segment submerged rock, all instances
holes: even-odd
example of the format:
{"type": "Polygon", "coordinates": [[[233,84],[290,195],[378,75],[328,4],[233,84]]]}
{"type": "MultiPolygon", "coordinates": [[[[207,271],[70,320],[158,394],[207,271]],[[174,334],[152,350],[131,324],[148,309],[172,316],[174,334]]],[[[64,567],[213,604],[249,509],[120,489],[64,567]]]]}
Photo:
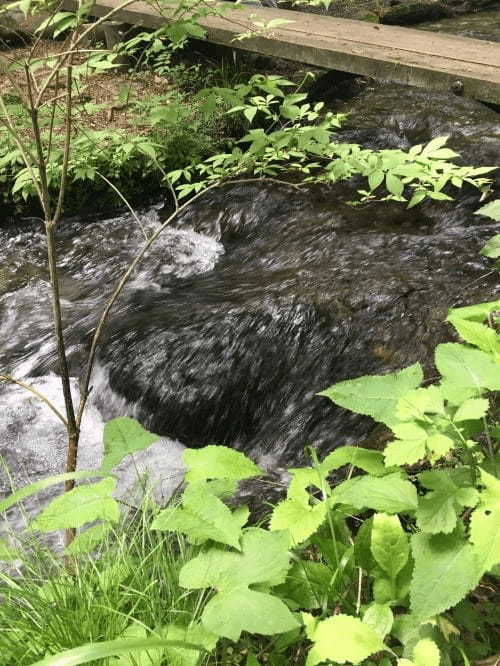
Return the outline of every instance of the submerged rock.
{"type": "Polygon", "coordinates": [[[418,24],[427,21],[432,21],[453,16],[453,12],[446,5],[439,2],[413,2],[408,4],[399,4],[388,9],[381,17],[380,22],[387,25],[394,25],[405,26],[418,24]]]}

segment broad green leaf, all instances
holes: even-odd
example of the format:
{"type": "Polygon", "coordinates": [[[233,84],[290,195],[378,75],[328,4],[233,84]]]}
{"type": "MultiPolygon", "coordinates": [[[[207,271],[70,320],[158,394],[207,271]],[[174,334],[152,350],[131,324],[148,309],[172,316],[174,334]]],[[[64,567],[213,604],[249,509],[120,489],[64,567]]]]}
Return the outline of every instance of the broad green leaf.
{"type": "Polygon", "coordinates": [[[491,313],[500,309],[500,300],[495,301],[480,303],[459,308],[454,308],[449,310],[447,318],[447,321],[455,325],[454,320],[466,320],[475,321],[481,323],[487,320],[491,313]]]}
{"type": "Polygon", "coordinates": [[[249,459],[242,453],[233,449],[222,446],[209,445],[199,449],[186,449],[183,456],[184,462],[188,469],[185,478],[188,483],[210,479],[226,479],[241,480],[255,476],[262,475],[262,471],[249,459]]]}
{"type": "Polygon", "coordinates": [[[480,419],[485,416],[489,408],[489,401],[486,399],[469,399],[460,405],[453,418],[455,422],[480,419]]]}
{"type": "Polygon", "coordinates": [[[76,555],[91,552],[103,539],[109,532],[112,526],[108,523],[102,523],[91,527],[82,532],[78,533],[70,545],[66,547],[64,552],[68,555],[76,555]]]}
{"type": "Polygon", "coordinates": [[[445,413],[444,402],[441,392],[438,386],[433,385],[426,388],[418,388],[409,392],[399,399],[397,406],[397,416],[400,421],[424,420],[426,414],[439,414],[443,415],[445,413]]]}
{"type": "Polygon", "coordinates": [[[381,478],[366,476],[361,476],[350,479],[338,485],[332,493],[332,502],[349,505],[357,509],[368,508],[391,514],[415,510],[418,505],[416,489],[410,481],[402,479],[399,473],[394,473],[381,478]]]}
{"type": "Polygon", "coordinates": [[[368,181],[370,190],[374,190],[383,182],[384,178],[384,173],[381,169],[377,169],[368,175],[368,181]]]}
{"type": "Polygon", "coordinates": [[[450,321],[464,341],[477,347],[486,353],[495,355],[500,354],[500,336],[491,327],[479,322],[462,319],[454,318],[450,321]]]}
{"type": "Polygon", "coordinates": [[[289,529],[292,540],[295,544],[301,543],[310,537],[320,526],[325,520],[327,508],[326,502],[320,502],[314,505],[309,504],[307,500],[304,502],[293,498],[289,498],[277,504],[273,511],[269,525],[269,529],[273,531],[289,529]]]}
{"type": "Polygon", "coordinates": [[[202,615],[202,623],[209,631],[234,640],[238,639],[243,630],[267,635],[291,630],[299,625],[287,606],[278,598],[263,592],[251,590],[249,585],[264,584],[271,587],[284,583],[289,567],[289,537],[287,532],[271,532],[258,528],[250,528],[243,535],[241,542],[241,553],[214,548],[205,551],[185,564],[180,573],[179,582],[181,586],[190,589],[198,589],[208,587],[215,588],[217,592],[206,605],[202,615]]]}
{"type": "Polygon", "coordinates": [[[470,525],[470,539],[472,543],[479,572],[481,575],[492,568],[500,562],[500,481],[490,474],[481,469],[481,482],[485,489],[479,494],[480,501],[472,515],[470,525]]]}
{"type": "Polygon", "coordinates": [[[486,390],[500,390],[500,364],[495,364],[489,356],[483,352],[457,343],[446,343],[438,346],[435,355],[436,366],[443,378],[441,385],[442,394],[451,402],[457,405],[470,397],[478,397],[486,390]]]}
{"type": "MultiPolygon", "coordinates": [[[[496,259],[500,258],[500,234],[496,234],[496,235],[489,239],[489,240],[480,251],[480,254],[487,257],[496,259]]],[[[500,205],[499,210],[500,212],[500,205]]]]}
{"type": "Polygon", "coordinates": [[[393,425],[392,429],[397,439],[387,445],[384,451],[385,462],[388,467],[410,464],[413,464],[426,457],[427,448],[426,445],[428,438],[427,430],[414,423],[403,423],[401,424],[393,425]]]}
{"type": "Polygon", "coordinates": [[[318,394],[328,398],[342,407],[361,414],[369,415],[377,421],[390,425],[398,421],[396,413],[396,407],[400,398],[413,389],[417,388],[423,380],[422,367],[418,363],[405,369],[385,375],[373,376],[365,376],[337,383],[318,394]]]}
{"type": "MultiPolygon", "coordinates": [[[[206,650],[210,652],[215,649],[218,638],[199,623],[186,627],[174,624],[168,625],[157,632],[161,634],[165,639],[178,642],[180,646],[184,643],[202,646],[206,650]]],[[[200,662],[200,651],[176,646],[167,646],[164,650],[167,666],[197,666],[200,662]]]]}
{"type": "Polygon", "coordinates": [[[115,522],[119,519],[119,506],[112,496],[117,482],[112,478],[106,478],[100,482],[93,484],[79,486],[57,497],[39,514],[31,525],[29,529],[45,532],[82,526],[83,524],[100,519],[104,521],[115,522]]]}
{"type": "Polygon", "coordinates": [[[389,604],[380,604],[373,602],[366,610],[363,616],[363,623],[371,627],[380,637],[383,640],[390,631],[393,625],[394,617],[389,604]]]}
{"type": "Polygon", "coordinates": [[[239,540],[242,533],[242,528],[248,517],[248,512],[233,512],[216,496],[209,491],[202,481],[189,486],[183,496],[182,505],[169,507],[160,512],[153,521],[151,528],[155,530],[177,532],[185,534],[192,543],[202,543],[208,540],[213,540],[239,549],[239,540]]]}
{"type": "Polygon", "coordinates": [[[413,651],[413,661],[416,666],[440,666],[440,652],[436,643],[429,639],[421,639],[416,645],[413,651]]]}
{"type": "Polygon", "coordinates": [[[301,560],[292,565],[287,576],[285,583],[276,588],[276,592],[284,599],[293,602],[294,607],[310,610],[320,608],[328,596],[329,587],[332,579],[332,571],[322,563],[308,560],[301,560]]]}
{"type": "Polygon", "coordinates": [[[482,215],[490,218],[496,221],[500,221],[500,199],[492,201],[487,204],[483,206],[474,213],[477,215],[482,215]]]}
{"type": "Polygon", "coordinates": [[[310,630],[310,637],[314,642],[308,657],[307,666],[313,666],[325,661],[332,661],[340,664],[350,662],[357,664],[377,652],[384,651],[386,647],[379,635],[372,627],[357,618],[343,614],[339,614],[322,621],[310,630]]]}
{"type": "Polygon", "coordinates": [[[77,666],[122,654],[126,654],[134,652],[142,652],[159,648],[172,647],[180,647],[188,649],[203,651],[203,647],[182,642],[156,638],[150,636],[146,639],[118,639],[110,641],[88,643],[73,649],[67,650],[45,658],[31,666],[77,666]]]}
{"type": "Polygon", "coordinates": [[[238,642],[242,631],[266,635],[284,633],[292,630],[298,626],[298,622],[288,608],[280,598],[267,593],[252,590],[244,585],[226,591],[222,590],[207,603],[202,615],[203,626],[215,634],[238,642]]]}
{"type": "Polygon", "coordinates": [[[458,534],[444,535],[431,535],[419,533],[412,536],[412,551],[415,562],[410,592],[411,611],[416,622],[422,622],[449,609],[456,604],[477,585],[479,579],[473,547],[463,538],[458,534]]]}
{"type": "Polygon", "coordinates": [[[12,506],[33,495],[49,487],[71,480],[84,480],[108,475],[96,470],[82,471],[64,473],[46,478],[28,485],[16,491],[0,502],[0,512],[4,512],[12,506]]]}
{"type": "Polygon", "coordinates": [[[134,419],[127,417],[120,417],[112,420],[105,424],[103,437],[104,443],[104,457],[101,469],[104,472],[108,472],[121,462],[125,456],[145,449],[160,438],[159,435],[152,434],[146,430],[134,419]]]}
{"type": "Polygon", "coordinates": [[[386,186],[388,191],[392,194],[397,196],[401,196],[404,190],[404,185],[400,178],[391,173],[387,173],[386,178],[386,186]]]}
{"type": "Polygon", "coordinates": [[[393,516],[381,513],[377,513],[373,518],[373,524],[371,536],[371,548],[372,554],[377,563],[393,582],[397,575],[403,568],[407,562],[410,550],[408,538],[403,529],[397,516],[393,516]]]}
{"type": "Polygon", "coordinates": [[[336,449],[325,457],[320,466],[326,473],[348,464],[363,470],[369,474],[375,476],[382,476],[387,475],[388,471],[384,464],[383,456],[381,452],[360,447],[345,445],[336,449]]]}
{"type": "MultiPolygon", "coordinates": [[[[145,649],[139,652],[129,654],[125,654],[111,660],[110,666],[160,666],[163,659],[163,649],[145,649]]],[[[148,634],[145,628],[137,623],[133,623],[125,629],[119,638],[123,640],[131,639],[142,640],[147,639],[148,634]]],[[[197,658],[200,653],[196,653],[197,658]]]]}

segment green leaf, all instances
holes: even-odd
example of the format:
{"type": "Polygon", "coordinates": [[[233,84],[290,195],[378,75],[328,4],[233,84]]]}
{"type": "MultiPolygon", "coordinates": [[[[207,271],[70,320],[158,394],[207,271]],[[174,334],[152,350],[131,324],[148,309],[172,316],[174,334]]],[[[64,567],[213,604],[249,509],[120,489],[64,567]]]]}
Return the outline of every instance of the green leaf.
{"type": "Polygon", "coordinates": [[[489,401],[486,399],[469,399],[460,405],[453,418],[455,422],[480,419],[485,416],[489,408],[489,401]]]}
{"type": "Polygon", "coordinates": [[[388,191],[392,194],[397,196],[401,196],[404,190],[404,185],[400,178],[391,173],[387,173],[386,178],[386,186],[388,191]]]}
{"type": "Polygon", "coordinates": [[[489,354],[500,355],[500,336],[496,333],[494,329],[479,322],[456,318],[452,318],[450,321],[461,337],[464,341],[477,347],[481,350],[489,354]]]}
{"type": "Polygon", "coordinates": [[[68,473],[64,473],[46,478],[28,485],[13,493],[0,502],[0,512],[4,512],[12,506],[33,495],[49,487],[71,480],[84,480],[98,477],[107,476],[100,471],[94,470],[89,471],[81,471],[68,473]]]}
{"type": "Polygon", "coordinates": [[[328,660],[340,663],[350,662],[357,664],[373,654],[387,649],[377,632],[370,626],[357,618],[342,614],[338,614],[320,622],[307,633],[314,642],[307,661],[307,666],[311,666],[328,660]]]}
{"type": "Polygon", "coordinates": [[[382,476],[387,475],[388,471],[384,464],[383,455],[381,452],[360,447],[354,446],[344,445],[331,452],[322,462],[320,466],[322,470],[328,473],[345,465],[350,464],[354,467],[361,469],[373,476],[382,476]]]}
{"type": "Polygon", "coordinates": [[[394,617],[389,604],[381,604],[373,602],[366,610],[363,616],[363,623],[371,627],[380,637],[383,640],[390,631],[394,621],[394,617]]]}
{"type": "Polygon", "coordinates": [[[227,591],[222,591],[209,601],[202,614],[202,621],[205,627],[215,634],[237,641],[242,631],[267,635],[285,633],[297,627],[298,623],[288,608],[279,597],[262,592],[252,590],[243,585],[227,591]]]}
{"type": "Polygon", "coordinates": [[[199,449],[186,449],[183,456],[184,462],[188,470],[185,476],[186,482],[190,483],[208,479],[228,479],[241,480],[260,475],[264,472],[242,453],[228,447],[220,446],[210,445],[199,449]]]}
{"type": "MultiPolygon", "coordinates": [[[[500,234],[496,234],[496,235],[489,239],[489,240],[480,251],[480,254],[487,257],[496,259],[500,258],[500,234]]],[[[500,212],[500,205],[499,210],[500,212]]]]}
{"type": "Polygon", "coordinates": [[[243,110],[243,113],[245,117],[249,122],[251,124],[257,112],[257,107],[248,107],[243,110]]]}
{"type": "Polygon", "coordinates": [[[388,444],[384,451],[385,462],[388,467],[396,465],[414,464],[426,456],[426,445],[428,437],[427,431],[421,427],[413,423],[402,423],[404,424],[393,425],[392,430],[398,439],[388,444]]]}
{"type": "Polygon", "coordinates": [[[450,309],[446,320],[455,325],[455,319],[474,321],[481,323],[487,320],[491,313],[500,309],[500,299],[492,302],[486,302],[463,307],[450,309]]]}
{"type": "MultiPolygon", "coordinates": [[[[206,650],[210,652],[216,647],[217,640],[217,636],[205,629],[199,622],[186,627],[174,624],[171,624],[160,630],[161,635],[165,638],[177,642],[180,646],[184,643],[201,646],[206,650]]],[[[168,666],[197,666],[200,662],[200,651],[176,646],[166,646],[164,652],[168,666]]]]}
{"type": "Polygon", "coordinates": [[[473,547],[463,538],[458,534],[444,535],[430,535],[419,533],[412,536],[412,551],[415,564],[410,591],[411,610],[416,622],[420,623],[447,610],[456,604],[470,592],[478,583],[477,567],[473,547]]]}
{"type": "Polygon", "coordinates": [[[408,538],[403,529],[397,516],[392,516],[378,512],[373,518],[373,524],[371,538],[371,551],[373,556],[377,563],[393,582],[408,560],[410,550],[408,538]]]}
{"type": "Polygon", "coordinates": [[[311,536],[320,526],[325,520],[327,507],[325,502],[321,502],[314,505],[310,505],[307,499],[303,502],[295,498],[289,498],[276,505],[273,511],[270,522],[269,527],[272,531],[289,529],[292,540],[295,544],[301,543],[311,536]]]}
{"type": "Polygon", "coordinates": [[[432,385],[425,388],[418,388],[409,392],[400,399],[397,404],[397,418],[401,421],[425,420],[425,414],[445,414],[444,401],[440,390],[438,386],[432,385]]]}
{"type": "Polygon", "coordinates": [[[289,535],[285,532],[271,532],[258,528],[249,528],[243,535],[241,542],[241,553],[214,548],[201,553],[182,567],[179,578],[180,585],[188,589],[215,588],[217,592],[206,605],[202,615],[202,623],[209,631],[236,641],[244,630],[267,635],[291,630],[298,626],[296,619],[281,600],[267,593],[251,590],[249,585],[264,584],[272,587],[284,583],[289,567],[289,535]]]}
{"type": "Polygon", "coordinates": [[[485,489],[479,495],[480,501],[471,518],[470,527],[470,539],[472,543],[480,576],[500,562],[500,481],[490,474],[481,469],[481,482],[485,489]]]}
{"type": "Polygon", "coordinates": [[[79,486],[68,492],[64,493],[52,501],[37,517],[29,529],[45,532],[76,527],[100,519],[105,521],[116,522],[119,517],[119,508],[117,502],[113,499],[112,494],[116,485],[116,480],[112,478],[106,478],[100,482],[93,484],[79,486]]]}
{"type": "MultiPolygon", "coordinates": [[[[112,666],[160,666],[163,658],[163,650],[159,649],[149,650],[145,649],[137,653],[126,654],[111,660],[112,666]]],[[[148,634],[145,628],[137,623],[133,623],[125,629],[119,638],[125,640],[135,639],[142,640],[147,639],[148,634]]],[[[197,658],[200,653],[196,653],[197,658]]]]}
{"type": "Polygon", "coordinates": [[[413,661],[416,666],[440,666],[440,652],[438,646],[431,639],[421,639],[416,645],[413,651],[413,661]]]}
{"type": "Polygon", "coordinates": [[[358,378],[337,383],[319,394],[328,398],[342,407],[358,413],[367,415],[387,425],[397,422],[396,407],[399,399],[411,390],[417,388],[423,380],[422,367],[418,363],[403,370],[379,376],[363,376],[358,378]]]}
{"type": "Polygon", "coordinates": [[[332,573],[330,569],[322,563],[308,560],[300,560],[299,562],[295,562],[290,569],[285,583],[279,586],[276,590],[280,597],[292,602],[298,608],[310,610],[322,607],[325,600],[328,596],[329,589],[332,578],[332,573]]]}
{"type": "Polygon", "coordinates": [[[104,428],[104,459],[101,468],[102,472],[108,472],[121,462],[122,459],[126,456],[145,449],[161,437],[151,433],[146,430],[134,419],[126,417],[119,417],[107,422],[104,428]]]}
{"type": "Polygon", "coordinates": [[[146,639],[118,639],[110,641],[89,643],[45,658],[31,666],[79,666],[83,664],[111,657],[117,655],[168,647],[179,647],[201,651],[203,650],[202,646],[194,645],[190,645],[187,643],[155,638],[150,636],[146,639]]]}
{"type": "Polygon", "coordinates": [[[496,221],[500,221],[500,199],[492,201],[485,205],[475,212],[476,215],[482,215],[490,218],[496,221]]]}
{"type": "Polygon", "coordinates": [[[208,540],[213,540],[239,549],[239,540],[242,533],[242,526],[247,522],[248,512],[237,511],[233,512],[216,496],[210,491],[202,481],[188,487],[183,496],[182,506],[169,507],[159,513],[150,527],[154,530],[178,532],[185,534],[192,543],[202,543],[208,540]]]}
{"type": "Polygon", "coordinates": [[[500,390],[500,364],[495,364],[489,356],[483,352],[457,343],[446,343],[438,346],[435,355],[436,366],[443,378],[441,388],[444,396],[451,402],[458,405],[466,398],[479,396],[486,390],[500,390]]]}
{"type": "Polygon", "coordinates": [[[347,480],[335,487],[332,496],[332,502],[349,505],[357,509],[368,508],[392,514],[415,510],[418,505],[416,489],[410,481],[402,479],[399,473],[394,473],[381,478],[366,476],[360,476],[347,480]]]}
{"type": "Polygon", "coordinates": [[[370,190],[374,190],[383,182],[384,178],[384,173],[381,169],[377,169],[370,173],[368,177],[368,181],[370,190]]]}
{"type": "Polygon", "coordinates": [[[102,523],[89,528],[82,532],[78,533],[70,545],[65,548],[65,554],[72,555],[87,553],[91,552],[102,540],[111,529],[111,525],[108,523],[102,523]]]}

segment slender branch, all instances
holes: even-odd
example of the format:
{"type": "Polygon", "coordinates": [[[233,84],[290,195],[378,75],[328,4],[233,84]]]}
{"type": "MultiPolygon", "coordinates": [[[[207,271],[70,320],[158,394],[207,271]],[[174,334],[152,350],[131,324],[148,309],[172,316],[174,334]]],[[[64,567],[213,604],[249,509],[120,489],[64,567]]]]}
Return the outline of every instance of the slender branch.
{"type": "Polygon", "coordinates": [[[176,209],[167,219],[148,239],[122,276],[110,297],[100,317],[92,339],[86,366],[80,388],[80,401],[76,418],[76,428],[80,427],[89,392],[90,381],[97,349],[101,335],[110,312],[133,272],[146,253],[169,224],[182,212],[189,206],[208,192],[214,189],[230,184],[237,184],[270,181],[298,189],[298,185],[293,184],[273,178],[243,178],[232,181],[219,181],[209,186],[176,209]]]}
{"type": "Polygon", "coordinates": [[[58,221],[62,212],[66,191],[68,176],[68,168],[71,149],[72,123],[72,77],[73,67],[72,69],[73,56],[70,56],[70,61],[67,68],[66,87],[65,132],[65,136],[63,158],[58,198],[55,212],[51,222],[55,225],[58,221]]]}
{"type": "Polygon", "coordinates": [[[121,199],[127,207],[130,212],[141,230],[147,242],[148,236],[144,227],[139,218],[132,207],[128,201],[118,188],[108,179],[104,175],[97,171],[96,170],[96,174],[110,186],[113,190],[121,199]]]}
{"type": "Polygon", "coordinates": [[[38,119],[38,109],[34,102],[31,84],[31,73],[27,64],[25,66],[29,103],[29,111],[31,118],[32,127],[34,135],[36,148],[38,159],[38,169],[41,186],[41,203],[45,214],[46,220],[50,220],[50,203],[46,167],[46,161],[44,155],[43,146],[38,119]]]}
{"type": "Polygon", "coordinates": [[[0,374],[0,380],[14,384],[20,386],[34,395],[42,402],[46,404],[63,424],[67,428],[68,424],[65,418],[48,398],[32,386],[28,384],[21,380],[15,378],[7,374],[0,374]]]}

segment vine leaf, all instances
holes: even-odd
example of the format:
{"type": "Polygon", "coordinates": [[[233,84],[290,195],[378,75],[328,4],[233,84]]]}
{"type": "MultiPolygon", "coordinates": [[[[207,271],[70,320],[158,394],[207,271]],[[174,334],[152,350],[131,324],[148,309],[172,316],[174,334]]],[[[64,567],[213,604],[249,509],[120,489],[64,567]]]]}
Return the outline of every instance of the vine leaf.
{"type": "Polygon", "coordinates": [[[377,421],[390,425],[397,422],[396,407],[399,399],[411,390],[417,388],[423,380],[423,374],[421,366],[417,363],[403,370],[379,376],[364,376],[354,379],[340,382],[319,393],[319,395],[327,397],[335,403],[354,412],[371,416],[377,421]]]}
{"type": "Polygon", "coordinates": [[[192,543],[200,544],[208,540],[213,540],[240,549],[239,539],[242,533],[242,528],[248,518],[248,509],[231,511],[212,491],[209,485],[202,482],[198,482],[188,486],[183,496],[182,505],[167,508],[158,514],[152,524],[152,529],[163,531],[179,532],[185,534],[192,543]]]}
{"type": "Polygon", "coordinates": [[[485,488],[479,495],[480,501],[471,518],[470,529],[470,539],[473,545],[480,575],[491,569],[500,562],[500,481],[490,474],[481,469],[481,481],[485,488]]]}
{"type": "Polygon", "coordinates": [[[105,521],[116,522],[119,517],[119,506],[112,496],[117,481],[112,478],[105,478],[100,482],[92,484],[79,486],[55,498],[35,519],[29,529],[44,532],[79,527],[86,523],[100,519],[105,521]]]}
{"type": "Polygon", "coordinates": [[[181,586],[189,589],[216,588],[217,592],[206,605],[202,615],[202,623],[206,629],[219,636],[223,636],[236,641],[243,630],[267,635],[289,631],[299,626],[297,621],[284,602],[268,593],[260,591],[263,587],[271,587],[284,583],[289,567],[289,536],[287,532],[271,532],[258,528],[251,528],[245,531],[241,540],[241,552],[229,551],[218,548],[213,548],[201,553],[182,567],[179,580],[181,586]],[[260,583],[259,592],[249,587],[260,583]]]}
{"type": "Polygon", "coordinates": [[[381,478],[366,476],[360,476],[347,480],[335,487],[331,499],[333,503],[346,504],[358,509],[367,508],[391,514],[416,510],[418,503],[416,488],[409,480],[401,478],[400,472],[396,472],[381,478]]]}
{"type": "Polygon", "coordinates": [[[107,422],[104,428],[103,441],[104,439],[104,458],[101,470],[104,472],[108,472],[121,462],[125,456],[145,449],[161,437],[149,432],[142,427],[136,420],[128,417],[120,417],[107,422]]]}
{"type": "Polygon", "coordinates": [[[415,563],[410,591],[410,600],[412,612],[416,622],[422,622],[447,610],[458,603],[477,584],[479,579],[474,551],[470,543],[458,534],[444,535],[431,535],[420,533],[412,535],[412,551],[415,563]]]}
{"type": "Polygon", "coordinates": [[[308,626],[308,637],[315,642],[309,653],[306,666],[313,666],[325,661],[333,661],[341,664],[347,662],[357,664],[373,654],[387,649],[378,633],[370,626],[357,618],[343,614],[339,614],[317,623],[308,626]]]}
{"type": "Polygon", "coordinates": [[[186,482],[190,483],[210,479],[232,479],[237,481],[257,476],[263,473],[261,469],[242,453],[228,447],[210,445],[199,449],[186,449],[183,458],[188,470],[185,476],[186,482]]]}

